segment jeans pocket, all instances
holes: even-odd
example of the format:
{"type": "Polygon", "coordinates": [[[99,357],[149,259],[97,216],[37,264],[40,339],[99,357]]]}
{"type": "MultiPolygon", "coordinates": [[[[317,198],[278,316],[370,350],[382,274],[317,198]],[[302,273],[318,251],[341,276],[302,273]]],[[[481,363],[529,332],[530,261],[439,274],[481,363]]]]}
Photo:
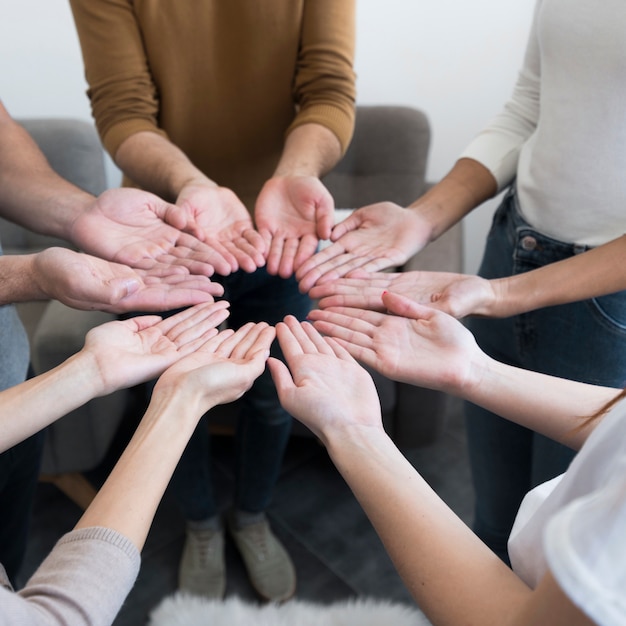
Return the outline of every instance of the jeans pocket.
{"type": "Polygon", "coordinates": [[[595,315],[600,318],[602,322],[610,328],[626,336],[626,291],[619,292],[594,298],[590,300],[590,305],[593,309],[595,315]]]}

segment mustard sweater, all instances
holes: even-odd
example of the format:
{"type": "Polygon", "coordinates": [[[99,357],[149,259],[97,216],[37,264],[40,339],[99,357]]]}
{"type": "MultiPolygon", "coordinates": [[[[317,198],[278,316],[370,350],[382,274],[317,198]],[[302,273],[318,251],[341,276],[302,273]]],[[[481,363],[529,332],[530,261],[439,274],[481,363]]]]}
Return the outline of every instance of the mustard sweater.
{"type": "Polygon", "coordinates": [[[104,146],[113,157],[123,140],[139,131],[161,132],[186,153],[196,166],[219,184],[233,189],[246,205],[251,207],[262,185],[271,176],[280,156],[286,133],[297,126],[314,121],[333,131],[345,151],[350,141],[354,122],[355,79],[353,71],[355,0],[70,0],[80,40],[93,115],[104,146]]]}

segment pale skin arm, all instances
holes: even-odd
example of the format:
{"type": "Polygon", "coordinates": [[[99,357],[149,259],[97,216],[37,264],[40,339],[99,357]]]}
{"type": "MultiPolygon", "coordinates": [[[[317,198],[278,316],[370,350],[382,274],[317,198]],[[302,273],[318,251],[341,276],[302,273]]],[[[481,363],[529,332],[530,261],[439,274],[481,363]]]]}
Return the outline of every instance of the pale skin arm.
{"type": "Polygon", "coordinates": [[[571,603],[549,572],[535,590],[530,589],[479,540],[436,494],[396,448],[383,429],[374,385],[368,375],[336,341],[322,338],[308,323],[301,325],[292,317],[277,326],[277,335],[288,366],[271,358],[269,362],[282,405],[292,414],[315,432],[327,448],[332,459],[371,520],[406,585],[425,614],[437,626],[455,626],[468,623],[498,626],[587,626],[592,623],[571,603]]]}
{"type": "Polygon", "coordinates": [[[227,302],[196,305],[164,320],[157,316],[141,316],[123,321],[114,321],[92,329],[87,335],[83,349],[52,370],[0,392],[0,450],[5,450],[95,397],[106,395],[120,388],[131,386],[158,376],[167,368],[217,333],[216,327],[228,317],[227,302]]]}
{"type": "Polygon", "coordinates": [[[404,264],[408,259],[459,221],[472,210],[497,193],[497,182],[488,169],[473,159],[464,158],[458,160],[450,172],[437,184],[406,208],[389,202],[382,202],[361,208],[334,227],[330,238],[334,243],[312,257],[298,268],[296,274],[302,292],[308,292],[314,285],[328,283],[358,269],[373,272],[404,264]]]}
{"type": "MultiPolygon", "coordinates": [[[[152,194],[133,189],[114,189],[106,191],[97,198],[82,190],[56,174],[35,142],[22,126],[13,120],[0,102],[0,209],[3,217],[35,232],[64,239],[91,254],[149,272],[152,277],[170,276],[175,273],[192,273],[209,277],[214,271],[212,260],[219,261],[212,249],[192,236],[165,222],[176,221],[177,207],[152,194]]],[[[197,298],[186,303],[198,302],[197,298]]]]}
{"type": "Polygon", "coordinates": [[[141,186],[175,203],[178,210],[170,212],[165,218],[170,224],[199,238],[213,250],[210,261],[219,274],[226,275],[240,267],[250,273],[265,263],[265,243],[259,234],[254,230],[251,215],[232,190],[220,186],[197,168],[181,150],[166,138],[154,132],[142,131],[130,136],[121,143],[114,156],[115,162],[130,178],[141,186]]]}
{"type": "Polygon", "coordinates": [[[471,315],[497,318],[510,316],[545,307],[597,297],[626,289],[626,273],[622,270],[626,265],[626,235],[574,257],[514,276],[489,280],[477,276],[439,272],[369,273],[358,271],[346,278],[313,287],[308,294],[318,300],[321,308],[343,306],[385,311],[380,296],[383,290],[392,291],[419,303],[424,303],[459,318],[471,315]]]}
{"type": "Polygon", "coordinates": [[[275,331],[265,323],[257,324],[250,323],[237,331],[224,331],[201,346],[196,351],[167,370],[156,384],[149,407],[126,449],[98,494],[77,524],[76,528],[99,526],[113,529],[127,537],[141,550],[159,503],[182,453],[201,416],[215,405],[235,400],[243,394],[263,371],[275,331]]]}
{"type": "Polygon", "coordinates": [[[277,274],[284,278],[290,277],[297,268],[314,254],[319,240],[330,238],[334,217],[334,199],[319,179],[340,160],[342,152],[340,142],[334,133],[320,124],[307,123],[295,128],[287,137],[281,158],[272,178],[266,182],[258,197],[255,208],[256,225],[267,244],[267,269],[270,274],[277,274]]]}
{"type": "Polygon", "coordinates": [[[55,299],[73,308],[84,310],[98,310],[119,313],[134,311],[164,311],[205,302],[213,302],[213,295],[220,295],[224,292],[221,285],[211,282],[207,277],[175,272],[157,277],[144,270],[136,270],[127,266],[63,248],[52,247],[31,255],[12,255],[0,256],[0,305],[19,302],[55,299]]]}
{"type": "Polygon", "coordinates": [[[445,391],[475,403],[509,420],[541,433],[574,449],[579,449],[594,426],[578,428],[583,422],[583,418],[593,414],[616,396],[619,390],[562,379],[508,366],[491,359],[480,350],[470,332],[451,316],[392,293],[383,294],[384,307],[393,315],[359,309],[339,308],[310,311],[309,317],[320,332],[332,337],[356,359],[372,367],[392,379],[445,391]]]}

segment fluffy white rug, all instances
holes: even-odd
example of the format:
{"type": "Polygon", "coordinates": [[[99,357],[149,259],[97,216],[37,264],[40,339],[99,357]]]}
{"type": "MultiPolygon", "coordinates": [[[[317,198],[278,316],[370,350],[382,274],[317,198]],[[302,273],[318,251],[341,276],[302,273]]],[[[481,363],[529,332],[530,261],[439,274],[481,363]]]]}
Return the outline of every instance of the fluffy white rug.
{"type": "Polygon", "coordinates": [[[235,596],[222,601],[213,601],[190,595],[175,593],[162,601],[151,613],[148,626],[340,626],[428,626],[430,622],[416,609],[406,605],[371,599],[358,599],[324,605],[295,600],[279,605],[258,605],[245,602],[235,596]]]}

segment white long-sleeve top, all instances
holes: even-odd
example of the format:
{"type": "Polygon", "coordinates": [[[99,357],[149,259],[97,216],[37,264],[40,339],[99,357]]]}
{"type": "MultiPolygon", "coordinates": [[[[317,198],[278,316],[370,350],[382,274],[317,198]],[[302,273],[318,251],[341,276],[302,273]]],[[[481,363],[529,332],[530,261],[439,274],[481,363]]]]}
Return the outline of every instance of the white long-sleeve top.
{"type": "Polygon", "coordinates": [[[501,190],[516,178],[521,209],[524,217],[535,229],[560,241],[597,246],[626,233],[626,2],[622,0],[537,0],[533,21],[523,64],[512,97],[503,110],[468,146],[461,156],[477,160],[491,171],[501,190]]]}
{"type": "Polygon", "coordinates": [[[12,590],[0,565],[0,626],[109,626],[114,620],[136,579],[140,564],[140,552],[129,539],[111,529],[94,527],[76,530],[64,535],[24,587],[18,593],[12,590]]]}

